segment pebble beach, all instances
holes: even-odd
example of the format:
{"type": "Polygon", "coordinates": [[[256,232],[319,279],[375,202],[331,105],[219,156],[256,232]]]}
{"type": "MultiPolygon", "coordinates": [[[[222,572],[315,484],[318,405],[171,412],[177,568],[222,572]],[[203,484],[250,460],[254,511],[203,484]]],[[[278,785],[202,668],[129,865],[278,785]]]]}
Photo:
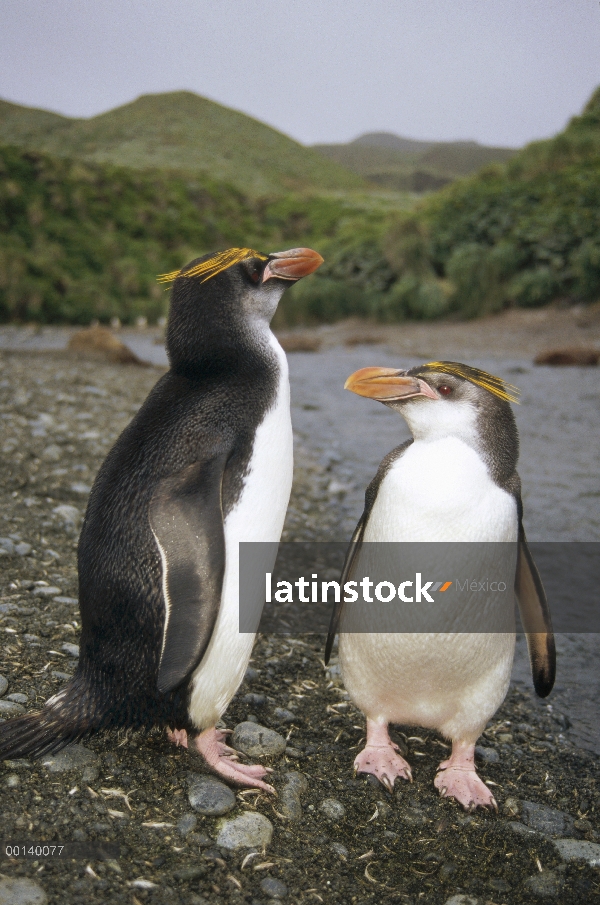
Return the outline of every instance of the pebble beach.
{"type": "MultiPolygon", "coordinates": [[[[600,636],[593,634],[558,635],[558,676],[555,692],[543,702],[533,694],[524,641],[519,637],[511,690],[479,742],[476,766],[498,801],[498,812],[465,813],[455,802],[441,799],[432,784],[437,766],[450,749],[443,738],[415,727],[393,727],[391,735],[413,767],[414,783],[399,783],[390,794],[371,777],[353,775],[352,762],[364,738],[364,719],[345,693],[335,656],[324,668],[324,636],[259,636],[245,680],[223,720],[242,759],[268,764],[277,796],[231,789],[205,771],[200,759],[168,742],[164,733],[104,733],[39,762],[22,760],[0,763],[0,842],[40,845],[40,855],[0,859],[0,905],[102,903],[197,905],[290,903],[476,905],[600,902],[600,707],[600,636]],[[43,846],[69,844],[77,857],[45,857],[43,846]]],[[[295,479],[283,540],[348,540],[361,510],[364,490],[384,454],[407,437],[405,424],[390,411],[341,391],[345,378],[357,368],[372,365],[404,367],[435,358],[463,360],[495,372],[522,389],[519,424],[526,527],[530,541],[599,541],[598,482],[598,369],[533,367],[534,354],[557,343],[600,345],[600,318],[597,311],[557,311],[542,319],[536,311],[469,324],[407,325],[406,329],[354,324],[286,334],[283,342],[314,350],[289,352],[295,443],[295,479]]],[[[78,532],[95,474],[117,436],[137,410],[167,363],[158,331],[123,331],[122,338],[150,366],[116,365],[66,352],[70,329],[0,329],[0,720],[38,708],[72,676],[77,664],[79,624],[76,554],[78,532]]]]}

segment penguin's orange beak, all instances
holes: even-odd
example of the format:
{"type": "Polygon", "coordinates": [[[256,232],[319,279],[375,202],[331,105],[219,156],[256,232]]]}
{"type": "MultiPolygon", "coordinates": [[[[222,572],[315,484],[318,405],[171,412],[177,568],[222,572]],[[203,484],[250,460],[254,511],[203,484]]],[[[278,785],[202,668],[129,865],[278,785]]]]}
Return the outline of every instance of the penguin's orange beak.
{"type": "Polygon", "coordinates": [[[407,375],[404,371],[390,368],[368,367],[356,371],[346,380],[344,388],[361,396],[374,399],[385,403],[405,400],[419,396],[435,399],[439,398],[435,391],[424,381],[418,378],[407,375]]]}
{"type": "Polygon", "coordinates": [[[297,248],[286,251],[269,254],[269,260],[263,272],[262,283],[266,282],[271,277],[295,281],[314,272],[324,262],[322,256],[312,249],[306,248],[297,248]]]}

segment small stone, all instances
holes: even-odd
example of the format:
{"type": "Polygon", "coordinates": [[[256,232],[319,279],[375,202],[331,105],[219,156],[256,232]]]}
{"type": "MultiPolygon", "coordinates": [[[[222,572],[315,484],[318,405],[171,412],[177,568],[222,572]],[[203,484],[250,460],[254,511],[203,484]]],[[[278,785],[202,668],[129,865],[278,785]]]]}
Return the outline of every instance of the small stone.
{"type": "Polygon", "coordinates": [[[286,743],[284,738],[276,732],[253,722],[248,721],[240,723],[236,727],[232,737],[232,747],[250,757],[271,756],[281,755],[286,750],[286,743]]]}
{"type": "Polygon", "coordinates": [[[4,677],[5,676],[0,675],[0,697],[2,697],[6,692],[9,686],[8,680],[4,677]]]}
{"type": "Polygon", "coordinates": [[[51,773],[60,773],[75,770],[83,772],[90,767],[97,767],[99,760],[98,755],[92,751],[79,744],[72,744],[54,755],[48,755],[42,759],[42,763],[51,773]]]}
{"type": "Polygon", "coordinates": [[[256,680],[259,676],[259,671],[251,666],[248,666],[245,673],[244,677],[244,681],[251,682],[256,680]]]}
{"type": "Polygon", "coordinates": [[[83,828],[78,828],[74,830],[72,837],[74,841],[81,842],[86,842],[88,837],[87,834],[83,828]]]}
{"type": "Polygon", "coordinates": [[[51,674],[52,677],[60,680],[67,681],[73,678],[72,674],[59,671],[52,671],[51,674]]]}
{"type": "Polygon", "coordinates": [[[71,657],[79,658],[80,654],[80,650],[78,645],[66,642],[61,645],[61,650],[67,652],[71,657]]]}
{"type": "Polygon", "coordinates": [[[510,821],[505,825],[512,831],[519,835],[527,837],[538,836],[538,831],[531,828],[517,821],[510,821]]]}
{"type": "Polygon", "coordinates": [[[347,860],[349,852],[347,848],[342,844],[338,842],[332,842],[330,846],[331,850],[342,860],[347,860]]]}
{"type": "Polygon", "coordinates": [[[600,867],[600,844],[586,841],[567,838],[554,840],[554,844],[561,858],[566,861],[581,860],[585,860],[592,867],[600,867]]]}
{"type": "Polygon", "coordinates": [[[448,899],[447,899],[444,905],[478,905],[478,900],[471,896],[463,894],[457,894],[448,899]]]}
{"type": "Polygon", "coordinates": [[[519,801],[514,798],[510,797],[505,800],[503,807],[504,814],[510,817],[516,817],[520,815],[521,811],[521,806],[519,801]]]}
{"type": "Polygon", "coordinates": [[[11,701],[15,703],[25,705],[28,701],[28,695],[21,693],[13,693],[6,696],[6,700],[11,701]]]}
{"type": "Polygon", "coordinates": [[[80,511],[74,506],[62,504],[53,509],[52,511],[59,521],[64,529],[69,533],[75,531],[79,526],[82,516],[80,511]]]}
{"type": "Polygon", "coordinates": [[[578,831],[584,833],[589,832],[593,830],[593,825],[587,818],[581,818],[574,821],[574,828],[578,831]]]}
{"type": "Polygon", "coordinates": [[[564,881],[554,871],[545,870],[532,876],[527,879],[524,884],[530,893],[541,898],[557,898],[564,881]]]}
{"type": "Polygon", "coordinates": [[[3,698],[0,702],[0,716],[14,716],[25,713],[25,708],[21,705],[15,702],[9,701],[3,698]]]}
{"type": "Polygon", "coordinates": [[[232,790],[226,785],[214,777],[199,774],[190,779],[190,787],[188,795],[190,804],[195,811],[208,816],[221,816],[232,810],[236,804],[236,799],[232,790]]]}
{"type": "Polygon", "coordinates": [[[74,606],[79,604],[79,600],[76,598],[65,596],[56,596],[52,602],[67,605],[74,605],[74,606]]]}
{"type": "Polygon", "coordinates": [[[5,781],[6,786],[10,789],[19,787],[20,781],[18,776],[14,774],[9,774],[11,775],[6,776],[5,781]]]}
{"type": "Polygon", "coordinates": [[[4,550],[8,555],[14,555],[15,550],[15,546],[12,540],[8,537],[0,537],[0,549],[4,550]]]}
{"type": "Polygon", "coordinates": [[[262,892],[270,898],[275,899],[281,899],[288,895],[288,889],[285,883],[275,878],[267,877],[261,881],[260,886],[262,892]]]}
{"type": "Polygon", "coordinates": [[[500,756],[495,748],[480,746],[475,746],[475,754],[482,760],[487,763],[498,763],[500,760],[500,756]]]}
{"type": "Polygon", "coordinates": [[[27,556],[31,553],[32,549],[31,545],[25,542],[19,542],[15,547],[15,553],[20,556],[27,556]]]}
{"type": "Polygon", "coordinates": [[[264,694],[252,693],[246,693],[241,699],[242,703],[260,707],[264,706],[267,702],[267,698],[264,694]]]}
{"type": "Polygon", "coordinates": [[[90,486],[84,483],[80,482],[72,483],[70,488],[72,492],[83,495],[89,494],[91,490],[90,486]]]}
{"type": "Polygon", "coordinates": [[[301,819],[302,815],[301,795],[308,789],[308,782],[304,774],[295,771],[291,771],[284,775],[284,787],[280,793],[279,804],[279,809],[283,815],[294,821],[301,819]]]}
{"type": "Polygon", "coordinates": [[[52,586],[48,586],[44,587],[36,587],[32,593],[34,597],[45,598],[49,598],[54,597],[62,593],[60,588],[52,586]]]}
{"type": "Polygon", "coordinates": [[[290,723],[294,722],[297,718],[295,714],[289,710],[283,708],[277,707],[274,712],[274,717],[279,721],[286,723],[290,723]]]}
{"type": "Polygon", "coordinates": [[[0,905],[46,905],[47,901],[47,897],[44,890],[40,885],[29,879],[25,878],[18,878],[12,879],[4,877],[0,879],[0,905]]]}
{"type": "Polygon", "coordinates": [[[206,875],[210,869],[207,864],[200,864],[181,869],[174,872],[175,879],[182,881],[189,881],[194,880],[206,875]]]}
{"type": "Polygon", "coordinates": [[[191,813],[187,813],[180,818],[177,822],[177,828],[180,834],[185,837],[194,830],[197,824],[197,817],[191,813]]]}
{"type": "Polygon", "coordinates": [[[522,801],[522,822],[531,828],[547,835],[561,835],[572,828],[573,824],[573,818],[569,815],[545,805],[539,804],[535,802],[522,801]]]}
{"type": "Polygon", "coordinates": [[[41,458],[50,462],[59,462],[62,456],[61,448],[56,444],[50,444],[42,451],[41,458]]]}
{"type": "Polygon", "coordinates": [[[216,841],[217,845],[228,850],[235,850],[247,848],[262,849],[271,843],[273,832],[273,826],[270,820],[260,813],[247,811],[238,817],[230,820],[225,820],[221,822],[216,841]]]}
{"type": "Polygon", "coordinates": [[[335,799],[325,799],[320,803],[319,808],[326,818],[336,822],[344,818],[346,812],[343,804],[339,801],[335,799]]]}

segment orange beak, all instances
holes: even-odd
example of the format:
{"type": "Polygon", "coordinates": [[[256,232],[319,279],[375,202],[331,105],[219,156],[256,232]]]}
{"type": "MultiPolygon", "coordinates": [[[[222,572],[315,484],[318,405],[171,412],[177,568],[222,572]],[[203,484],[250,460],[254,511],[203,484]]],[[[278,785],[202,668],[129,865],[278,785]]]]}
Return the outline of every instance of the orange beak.
{"type": "Polygon", "coordinates": [[[401,401],[420,396],[438,400],[439,396],[426,382],[418,378],[407,375],[401,370],[377,367],[367,367],[354,372],[346,381],[344,388],[349,390],[361,396],[383,402],[401,401]]]}
{"type": "Polygon", "coordinates": [[[324,262],[322,256],[310,248],[296,248],[286,251],[270,254],[268,262],[263,272],[262,283],[273,277],[295,281],[314,272],[324,262]]]}

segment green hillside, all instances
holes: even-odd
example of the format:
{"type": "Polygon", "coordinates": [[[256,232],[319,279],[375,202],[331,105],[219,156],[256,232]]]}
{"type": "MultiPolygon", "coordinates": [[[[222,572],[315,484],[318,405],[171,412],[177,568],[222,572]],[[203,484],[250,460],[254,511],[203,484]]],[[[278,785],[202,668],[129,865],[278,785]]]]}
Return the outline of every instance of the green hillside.
{"type": "Polygon", "coordinates": [[[332,191],[365,189],[362,177],[345,170],[313,149],[305,147],[272,128],[242,114],[189,92],[179,92],[143,96],[128,104],[90,119],[73,119],[0,101],[0,143],[20,145],[57,156],[75,157],[90,161],[142,169],[159,168],[202,174],[214,180],[228,182],[248,194],[261,195],[293,191],[332,191]]]}
{"type": "Polygon", "coordinates": [[[354,172],[380,188],[396,191],[410,191],[420,193],[438,189],[459,177],[471,174],[491,163],[500,163],[509,160],[516,152],[510,149],[489,147],[473,142],[428,142],[402,138],[391,133],[368,133],[347,144],[317,145],[313,147],[330,160],[354,172]]]}
{"type": "MultiPolygon", "coordinates": [[[[404,211],[346,229],[341,225],[319,248],[326,261],[310,281],[301,282],[285,297],[282,312],[290,322],[333,320],[351,315],[364,315],[391,322],[409,318],[425,319],[449,315],[471,317],[513,305],[531,307],[557,300],[586,302],[600,299],[600,87],[583,110],[555,139],[531,144],[504,164],[493,164],[475,175],[459,179],[404,211]]],[[[432,155],[436,163],[447,162],[445,145],[432,145],[422,156],[432,155]]],[[[377,136],[379,143],[375,149],[382,155],[395,151],[387,136],[377,136]]]]}
{"type": "Polygon", "coordinates": [[[387,223],[385,210],[365,200],[331,196],[286,195],[268,200],[251,198],[226,183],[160,170],[140,170],[55,157],[13,146],[0,147],[0,321],[35,321],[45,323],[88,323],[95,318],[105,321],[116,315],[128,323],[141,313],[153,320],[167,312],[168,294],[156,281],[156,274],[175,270],[193,257],[212,250],[249,245],[268,252],[299,245],[321,246],[343,230],[358,235],[372,222],[387,223]]]}

